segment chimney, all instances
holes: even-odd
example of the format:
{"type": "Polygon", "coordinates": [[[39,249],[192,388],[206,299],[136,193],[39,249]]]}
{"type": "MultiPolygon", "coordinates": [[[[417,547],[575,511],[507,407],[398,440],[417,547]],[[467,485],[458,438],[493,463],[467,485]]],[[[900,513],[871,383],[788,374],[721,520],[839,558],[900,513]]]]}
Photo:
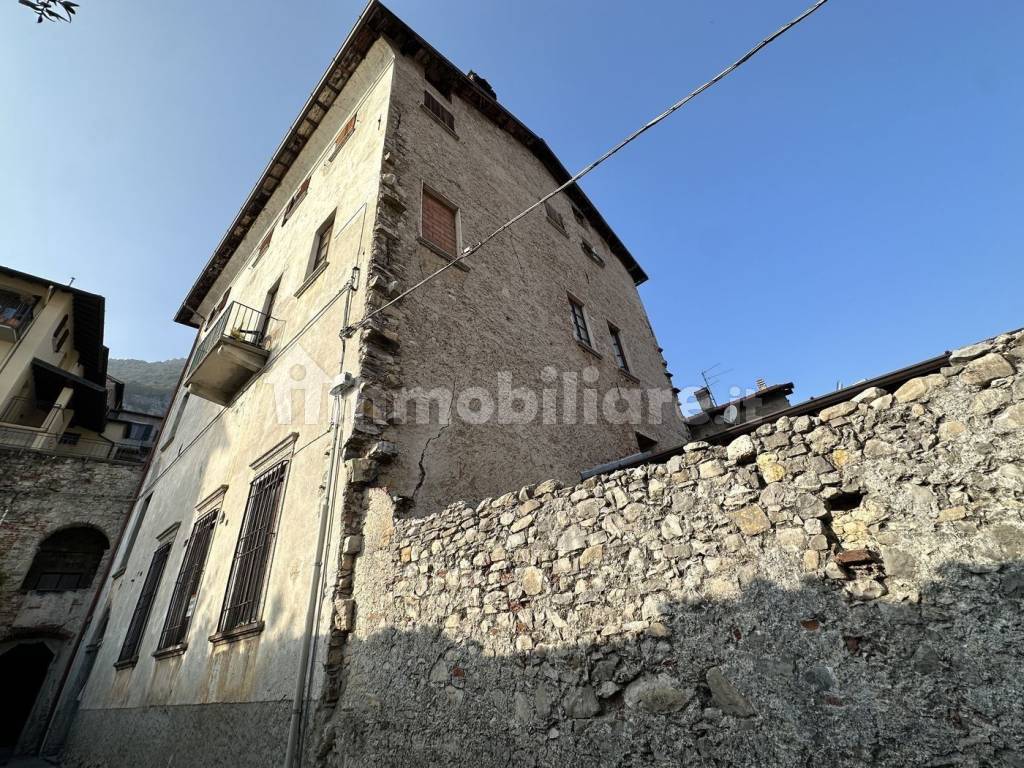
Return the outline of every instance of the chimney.
{"type": "Polygon", "coordinates": [[[708,412],[713,409],[715,406],[710,390],[706,387],[702,387],[694,392],[694,396],[703,412],[708,412]]]}
{"type": "Polygon", "coordinates": [[[756,381],[756,387],[758,392],[764,391],[767,387],[765,380],[762,378],[758,378],[756,381]]]}
{"type": "Polygon", "coordinates": [[[482,90],[494,100],[497,101],[496,93],[490,83],[484,78],[473,70],[468,71],[468,79],[482,90]]]}

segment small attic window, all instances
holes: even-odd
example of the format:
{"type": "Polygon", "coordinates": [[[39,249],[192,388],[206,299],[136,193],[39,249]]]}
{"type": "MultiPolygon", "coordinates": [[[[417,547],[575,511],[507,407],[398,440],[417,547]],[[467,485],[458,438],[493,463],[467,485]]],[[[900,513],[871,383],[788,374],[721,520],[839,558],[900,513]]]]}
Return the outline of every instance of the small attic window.
{"type": "Polygon", "coordinates": [[[582,239],[581,242],[581,247],[584,253],[592,260],[599,265],[604,266],[604,260],[589,241],[582,239]]]}
{"type": "Polygon", "coordinates": [[[571,209],[576,222],[585,229],[589,229],[589,223],[584,213],[575,205],[571,205],[571,209]]]}
{"type": "Polygon", "coordinates": [[[330,158],[332,161],[338,153],[355,131],[357,114],[353,114],[344,125],[336,137],[330,158]]]}
{"type": "Polygon", "coordinates": [[[440,122],[441,124],[454,134],[455,132],[455,124],[454,115],[447,109],[428,91],[424,91],[424,100],[423,105],[427,112],[440,122]]]}
{"type": "Polygon", "coordinates": [[[564,220],[561,213],[557,211],[549,201],[545,201],[544,205],[547,219],[553,225],[563,234],[567,234],[565,229],[564,220]]]}

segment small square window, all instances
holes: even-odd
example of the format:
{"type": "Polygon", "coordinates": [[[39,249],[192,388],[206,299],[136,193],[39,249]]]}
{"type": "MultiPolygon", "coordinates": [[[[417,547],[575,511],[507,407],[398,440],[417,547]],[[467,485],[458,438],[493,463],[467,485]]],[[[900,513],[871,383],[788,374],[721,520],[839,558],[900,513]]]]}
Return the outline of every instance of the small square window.
{"type": "Polygon", "coordinates": [[[584,311],[583,305],[576,300],[570,297],[569,302],[573,327],[574,337],[580,342],[588,347],[592,347],[591,338],[584,311]]]}
{"type": "Polygon", "coordinates": [[[544,205],[547,218],[549,222],[555,226],[558,230],[566,235],[566,231],[562,215],[553,207],[549,201],[545,201],[544,205]]]}
{"type": "Polygon", "coordinates": [[[590,242],[585,239],[581,240],[581,246],[584,253],[594,262],[602,266],[604,265],[604,261],[590,242]]]}
{"type": "Polygon", "coordinates": [[[422,194],[421,217],[421,233],[423,238],[447,255],[454,258],[457,254],[458,244],[457,209],[443,200],[437,195],[424,188],[422,194]]]}

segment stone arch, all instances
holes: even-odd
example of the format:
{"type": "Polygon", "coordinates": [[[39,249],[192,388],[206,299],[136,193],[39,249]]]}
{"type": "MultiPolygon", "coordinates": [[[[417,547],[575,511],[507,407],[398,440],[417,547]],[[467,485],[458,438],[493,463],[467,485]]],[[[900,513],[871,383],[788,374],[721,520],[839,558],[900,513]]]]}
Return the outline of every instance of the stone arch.
{"type": "Polygon", "coordinates": [[[23,583],[23,590],[62,591],[87,589],[91,586],[103,557],[110,545],[106,535],[97,528],[89,525],[76,525],[62,528],[52,533],[41,542],[23,583]]]}

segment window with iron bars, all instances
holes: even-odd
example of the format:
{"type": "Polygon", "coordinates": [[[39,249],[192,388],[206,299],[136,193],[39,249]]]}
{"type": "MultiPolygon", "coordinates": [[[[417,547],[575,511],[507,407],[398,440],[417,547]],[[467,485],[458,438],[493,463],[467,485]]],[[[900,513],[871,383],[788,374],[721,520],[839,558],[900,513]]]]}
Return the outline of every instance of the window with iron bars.
{"type": "Polygon", "coordinates": [[[137,661],[142,638],[171,547],[169,542],[159,547],[154,553],[139,597],[128,627],[127,633],[115,666],[129,666],[137,661]]]}
{"type": "Polygon", "coordinates": [[[200,518],[194,525],[181,568],[174,589],[157,648],[158,651],[182,645],[185,641],[198,598],[200,586],[215,526],[220,510],[216,509],[200,518]]]}
{"type": "Polygon", "coordinates": [[[592,347],[591,339],[584,312],[583,305],[570,297],[569,301],[575,338],[582,343],[589,347],[592,347]]]}
{"type": "Polygon", "coordinates": [[[257,623],[260,619],[263,593],[275,537],[278,512],[284,483],[287,462],[282,462],[259,476],[251,483],[248,500],[234,557],[218,631],[222,633],[257,623]]]}

